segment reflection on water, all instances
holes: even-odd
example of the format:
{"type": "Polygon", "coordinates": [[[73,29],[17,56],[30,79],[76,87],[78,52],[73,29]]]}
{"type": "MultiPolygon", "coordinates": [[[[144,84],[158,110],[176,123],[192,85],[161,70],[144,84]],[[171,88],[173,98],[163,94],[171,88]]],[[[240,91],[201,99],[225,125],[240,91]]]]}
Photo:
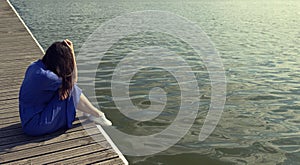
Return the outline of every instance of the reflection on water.
{"type": "Polygon", "coordinates": [[[54,41],[69,38],[73,40],[77,51],[88,37],[102,22],[126,12],[150,9],[170,11],[182,16],[198,24],[208,35],[215,44],[223,60],[227,78],[227,99],[223,115],[219,124],[211,136],[203,142],[198,142],[198,136],[210,103],[210,87],[207,73],[201,59],[197,59],[193,51],[189,49],[188,45],[171,36],[160,34],[141,34],[134,36],[130,36],[112,47],[105,55],[104,60],[99,63],[96,85],[97,98],[102,108],[121,131],[138,135],[159,132],[171,123],[178,109],[178,86],[170,74],[160,68],[147,68],[135,75],[131,82],[130,91],[133,104],[142,108],[147,108],[150,103],[148,97],[150,87],[161,87],[167,92],[168,102],[162,114],[154,120],[143,122],[137,122],[124,117],[117,109],[112,101],[109,81],[114,68],[124,55],[140,46],[151,45],[163,45],[175,51],[188,61],[194,70],[197,77],[201,95],[200,111],[194,124],[187,134],[178,144],[163,152],[155,155],[144,157],[128,157],[133,164],[223,164],[227,163],[232,164],[297,164],[300,160],[300,110],[299,62],[300,44],[300,2],[291,0],[287,1],[281,0],[277,1],[273,0],[263,2],[256,0],[237,1],[233,0],[226,1],[192,0],[185,2],[177,0],[157,1],[118,1],[118,3],[106,0],[102,1],[93,0],[89,1],[48,1],[44,0],[18,1],[13,0],[12,2],[41,44],[45,48],[54,41]]]}
{"type": "MultiPolygon", "coordinates": [[[[125,38],[114,44],[107,52],[102,59],[103,59],[99,64],[96,76],[96,94],[98,97],[98,101],[103,108],[104,109],[115,109],[109,111],[108,117],[115,118],[118,129],[129,134],[142,135],[147,135],[160,132],[172,123],[176,116],[179,109],[181,100],[180,97],[180,88],[178,83],[173,75],[167,71],[161,68],[146,68],[142,69],[134,75],[130,81],[129,95],[132,103],[139,108],[144,109],[149,107],[151,103],[149,99],[149,92],[152,88],[159,87],[163,89],[166,94],[167,98],[166,106],[159,116],[153,120],[142,122],[138,122],[125,117],[117,110],[112,98],[111,89],[111,83],[107,83],[112,79],[112,75],[117,65],[125,56],[142,47],[153,46],[159,46],[162,48],[167,48],[178,55],[182,56],[193,70],[198,71],[194,73],[199,81],[199,85],[201,88],[201,94],[205,95],[209,95],[209,86],[208,75],[204,66],[199,56],[187,44],[180,40],[169,35],[158,33],[144,33],[142,34],[136,34],[125,38]]],[[[175,66],[179,64],[173,64],[169,61],[166,62],[167,66],[175,66]]],[[[203,107],[209,104],[209,102],[203,103],[203,107]]],[[[159,52],[163,57],[164,52],[159,52]]],[[[182,65],[176,68],[181,69],[182,65]]],[[[144,116],[148,114],[140,114],[144,116]]]]}

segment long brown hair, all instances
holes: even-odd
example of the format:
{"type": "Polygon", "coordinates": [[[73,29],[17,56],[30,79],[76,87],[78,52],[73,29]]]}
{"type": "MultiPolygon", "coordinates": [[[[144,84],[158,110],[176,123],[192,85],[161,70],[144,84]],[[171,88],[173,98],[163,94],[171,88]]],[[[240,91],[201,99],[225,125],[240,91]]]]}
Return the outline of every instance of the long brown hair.
{"type": "Polygon", "coordinates": [[[52,71],[60,77],[62,78],[62,85],[59,89],[59,96],[61,100],[65,99],[69,96],[74,84],[73,79],[74,61],[72,53],[70,48],[63,42],[54,42],[47,50],[44,56],[43,55],[42,61],[48,70],[52,71]]]}

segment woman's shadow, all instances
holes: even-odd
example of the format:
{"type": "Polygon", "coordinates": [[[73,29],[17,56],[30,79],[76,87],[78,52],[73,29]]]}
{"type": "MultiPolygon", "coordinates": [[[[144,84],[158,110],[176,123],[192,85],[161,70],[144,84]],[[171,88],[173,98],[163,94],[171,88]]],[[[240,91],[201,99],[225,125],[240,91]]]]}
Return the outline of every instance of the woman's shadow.
{"type": "MultiPolygon", "coordinates": [[[[0,155],[28,148],[31,148],[45,144],[45,142],[52,139],[55,141],[54,138],[55,138],[66,133],[71,133],[73,131],[83,130],[80,128],[83,123],[80,122],[78,118],[75,120],[72,128],[68,130],[66,129],[61,129],[53,133],[44,135],[42,136],[29,136],[25,134],[24,133],[21,126],[21,123],[15,123],[5,127],[1,128],[0,129],[0,155]]],[[[89,121],[85,120],[84,123],[89,122],[89,121]]]]}

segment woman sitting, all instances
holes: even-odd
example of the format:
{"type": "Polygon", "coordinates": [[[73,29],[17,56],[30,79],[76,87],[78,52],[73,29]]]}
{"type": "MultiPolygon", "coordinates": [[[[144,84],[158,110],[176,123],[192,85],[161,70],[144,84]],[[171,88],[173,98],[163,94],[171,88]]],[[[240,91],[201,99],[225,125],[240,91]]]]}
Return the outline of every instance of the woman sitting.
{"type": "Polygon", "coordinates": [[[109,126],[113,124],[110,121],[106,119],[105,115],[91,104],[82,92],[82,90],[76,85],[77,79],[77,70],[74,50],[72,42],[68,40],[64,40],[63,42],[55,42],[49,47],[41,60],[38,60],[30,65],[25,73],[25,77],[21,86],[19,97],[19,109],[22,126],[25,133],[29,135],[36,136],[54,132],[62,128],[71,128],[76,115],[76,109],[85,113],[90,114],[89,119],[104,126],[109,126]]]}

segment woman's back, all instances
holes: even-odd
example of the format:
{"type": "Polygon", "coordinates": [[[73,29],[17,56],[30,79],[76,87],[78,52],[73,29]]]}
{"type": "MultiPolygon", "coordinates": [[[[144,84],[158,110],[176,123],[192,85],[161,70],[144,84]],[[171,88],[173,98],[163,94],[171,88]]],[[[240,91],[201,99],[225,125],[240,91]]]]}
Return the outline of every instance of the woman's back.
{"type": "Polygon", "coordinates": [[[28,121],[32,119],[33,116],[42,111],[55,96],[58,96],[58,89],[61,85],[61,81],[59,77],[54,73],[46,69],[45,66],[41,60],[38,60],[30,65],[27,70],[23,81],[20,89],[19,102],[20,117],[22,122],[23,127],[28,121]]]}
{"type": "Polygon", "coordinates": [[[27,106],[25,107],[35,106],[39,106],[46,105],[56,93],[58,89],[61,84],[61,80],[56,74],[51,71],[47,70],[41,60],[38,60],[30,65],[27,70],[20,90],[20,102],[21,104],[27,106]]]}

